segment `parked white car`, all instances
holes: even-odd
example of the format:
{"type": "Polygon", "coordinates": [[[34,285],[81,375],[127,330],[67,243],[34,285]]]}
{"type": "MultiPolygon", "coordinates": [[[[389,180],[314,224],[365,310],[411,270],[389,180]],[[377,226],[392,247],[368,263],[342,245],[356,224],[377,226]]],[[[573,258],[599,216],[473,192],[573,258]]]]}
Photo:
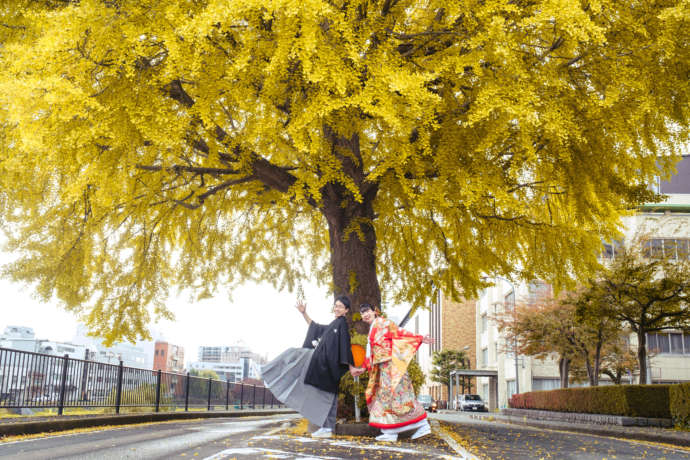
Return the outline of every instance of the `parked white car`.
{"type": "Polygon", "coordinates": [[[484,402],[480,396],[476,394],[464,394],[458,396],[457,400],[456,409],[464,411],[479,411],[484,412],[488,411],[488,410],[484,402]]]}

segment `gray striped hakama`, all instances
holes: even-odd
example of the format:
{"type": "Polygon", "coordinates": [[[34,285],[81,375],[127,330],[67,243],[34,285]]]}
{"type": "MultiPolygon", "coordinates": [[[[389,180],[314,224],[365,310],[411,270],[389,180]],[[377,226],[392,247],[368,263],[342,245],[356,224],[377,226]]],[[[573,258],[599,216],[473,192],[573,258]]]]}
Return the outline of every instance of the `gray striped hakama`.
{"type": "Polygon", "coordinates": [[[262,377],[266,386],[277,399],[287,406],[295,410],[312,423],[320,427],[333,428],[335,424],[337,401],[337,395],[304,383],[305,375],[315,349],[299,348],[290,348],[268,363],[261,368],[262,377]]]}

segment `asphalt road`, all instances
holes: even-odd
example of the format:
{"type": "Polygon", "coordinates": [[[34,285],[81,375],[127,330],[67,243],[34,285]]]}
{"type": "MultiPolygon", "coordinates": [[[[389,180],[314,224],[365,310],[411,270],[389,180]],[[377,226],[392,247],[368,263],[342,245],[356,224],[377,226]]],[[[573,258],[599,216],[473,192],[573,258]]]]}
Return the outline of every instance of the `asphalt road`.
{"type": "Polygon", "coordinates": [[[467,416],[438,414],[433,417],[440,421],[442,426],[460,446],[481,459],[502,460],[576,459],[581,460],[630,460],[634,459],[663,460],[690,460],[690,450],[678,447],[577,433],[570,433],[497,422],[492,422],[473,419],[467,416]]]}
{"type": "Polygon", "coordinates": [[[410,459],[451,458],[448,451],[432,446],[401,443],[376,444],[371,439],[342,437],[320,440],[285,433],[285,424],[299,419],[298,415],[280,415],[271,417],[248,417],[228,419],[210,419],[137,425],[1,443],[0,448],[0,459],[26,460],[53,459],[164,459],[188,457],[207,460],[272,458],[295,459],[410,459]]]}

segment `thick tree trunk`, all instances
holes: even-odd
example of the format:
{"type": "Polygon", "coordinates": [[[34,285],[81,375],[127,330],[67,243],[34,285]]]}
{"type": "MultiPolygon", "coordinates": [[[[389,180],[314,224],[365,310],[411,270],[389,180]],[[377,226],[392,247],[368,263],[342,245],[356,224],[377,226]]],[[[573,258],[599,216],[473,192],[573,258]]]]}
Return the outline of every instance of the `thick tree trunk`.
{"type": "Polygon", "coordinates": [[[638,351],[637,349],[638,362],[640,371],[639,384],[645,384],[647,383],[646,348],[646,334],[643,332],[637,332],[638,342],[638,351]]]}
{"type": "MultiPolygon", "coordinates": [[[[359,188],[362,198],[361,202],[356,201],[349,190],[338,183],[329,183],[322,190],[322,205],[320,209],[327,221],[330,241],[333,286],[335,296],[344,294],[350,297],[352,307],[348,318],[351,322],[352,314],[358,312],[360,303],[369,303],[377,307],[381,307],[381,295],[376,270],[376,235],[373,224],[375,217],[373,205],[378,189],[378,184],[366,182],[362,167],[359,149],[359,137],[355,135],[348,139],[340,137],[329,128],[324,126],[324,134],[332,143],[335,155],[343,163],[343,168],[359,188]],[[349,151],[352,155],[341,155],[343,149],[349,151]]],[[[360,322],[354,326],[358,333],[367,333],[368,325],[360,322]]]]}

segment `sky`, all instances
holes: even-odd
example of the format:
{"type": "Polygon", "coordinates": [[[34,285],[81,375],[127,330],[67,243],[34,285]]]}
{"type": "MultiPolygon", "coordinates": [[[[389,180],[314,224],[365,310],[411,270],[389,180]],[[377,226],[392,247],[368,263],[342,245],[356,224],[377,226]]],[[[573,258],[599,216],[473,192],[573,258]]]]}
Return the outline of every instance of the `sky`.
{"type": "MultiPolygon", "coordinates": [[[[198,347],[243,344],[255,352],[272,359],[287,348],[301,346],[308,326],[295,307],[296,295],[287,291],[279,292],[268,284],[247,283],[234,291],[230,300],[226,292],[220,291],[215,297],[194,303],[185,295],[170,298],[167,304],[169,309],[175,314],[175,321],[164,320],[150,325],[153,340],[162,339],[185,348],[185,363],[197,360],[198,347]]],[[[7,325],[32,327],[38,339],[69,341],[75,336],[78,322],[75,316],[59,307],[58,302],[42,303],[33,297],[31,288],[0,278],[0,295],[3,299],[0,318],[0,333],[7,325]]],[[[327,324],[333,319],[331,311],[332,299],[325,288],[320,288],[314,283],[303,281],[308,315],[316,322],[327,324]]],[[[387,310],[393,318],[404,316],[407,310],[403,307],[387,310]]],[[[8,259],[7,254],[0,254],[0,265],[8,259]]]]}

